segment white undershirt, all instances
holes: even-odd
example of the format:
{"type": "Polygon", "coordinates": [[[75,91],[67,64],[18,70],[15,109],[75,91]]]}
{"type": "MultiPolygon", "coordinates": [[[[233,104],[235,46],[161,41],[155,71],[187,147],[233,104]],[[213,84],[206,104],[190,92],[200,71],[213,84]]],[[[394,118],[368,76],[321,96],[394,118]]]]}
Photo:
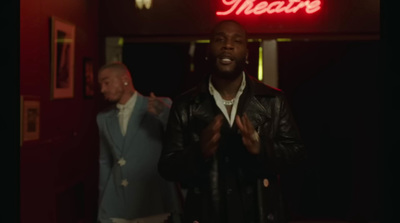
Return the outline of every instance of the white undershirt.
{"type": "Polygon", "coordinates": [[[119,122],[121,130],[121,133],[125,136],[126,131],[129,119],[131,115],[135,105],[137,97],[137,92],[135,91],[133,95],[131,97],[124,105],[117,103],[117,105],[116,105],[119,110],[118,116],[119,118],[119,122]]]}
{"type": "Polygon", "coordinates": [[[226,106],[223,104],[223,100],[219,92],[213,87],[211,80],[211,76],[209,79],[209,91],[211,95],[213,95],[217,105],[220,109],[228,121],[231,127],[233,127],[232,126],[234,122],[238,104],[239,100],[240,97],[243,92],[246,85],[245,75],[243,71],[242,78],[242,82],[240,87],[234,99],[233,98],[233,103],[231,113],[229,118],[228,112],[226,106]]]}

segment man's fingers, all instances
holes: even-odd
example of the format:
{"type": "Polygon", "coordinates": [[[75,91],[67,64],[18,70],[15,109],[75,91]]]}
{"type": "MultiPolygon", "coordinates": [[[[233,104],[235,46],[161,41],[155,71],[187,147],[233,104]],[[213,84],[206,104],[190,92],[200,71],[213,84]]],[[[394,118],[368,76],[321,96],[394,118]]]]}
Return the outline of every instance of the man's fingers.
{"type": "Polygon", "coordinates": [[[244,123],[246,124],[244,124],[247,131],[250,132],[251,129],[252,131],[253,127],[246,113],[244,113],[243,120],[244,118],[244,123]]]}
{"type": "Polygon", "coordinates": [[[220,136],[221,136],[219,132],[217,133],[215,133],[211,138],[211,142],[213,143],[217,142],[220,138],[220,136]]]}
{"type": "Polygon", "coordinates": [[[239,129],[242,136],[242,141],[243,143],[246,147],[249,152],[253,154],[259,154],[260,152],[259,141],[259,137],[257,132],[256,132],[254,127],[251,122],[246,113],[244,113],[242,117],[238,116],[238,115],[235,117],[236,123],[239,129]]]}
{"type": "Polygon", "coordinates": [[[214,119],[211,125],[211,129],[215,131],[219,131],[219,129],[220,129],[222,125],[223,117],[222,115],[217,115],[214,119]]]}
{"type": "Polygon", "coordinates": [[[236,123],[238,126],[242,135],[244,135],[248,134],[248,129],[249,129],[248,125],[248,121],[244,116],[240,117],[241,116],[236,116],[236,123]]]}
{"type": "Polygon", "coordinates": [[[246,137],[254,138],[252,134],[254,134],[255,130],[253,126],[246,113],[244,113],[242,117],[238,116],[236,116],[236,123],[238,126],[242,135],[246,137]]]}
{"type": "Polygon", "coordinates": [[[207,128],[203,129],[201,137],[202,145],[202,151],[204,156],[207,157],[212,156],[218,148],[219,141],[221,137],[220,131],[223,121],[223,117],[221,114],[214,117],[213,121],[209,124],[207,128]]]}
{"type": "Polygon", "coordinates": [[[253,125],[248,117],[248,116],[245,112],[244,117],[246,124],[245,124],[249,133],[252,134],[254,133],[255,129],[253,125]]]}
{"type": "Polygon", "coordinates": [[[236,121],[236,123],[241,131],[243,130],[243,124],[239,115],[236,115],[235,119],[236,121]]]}
{"type": "Polygon", "coordinates": [[[218,114],[214,119],[215,121],[222,122],[223,118],[224,118],[222,114],[218,114]]]}

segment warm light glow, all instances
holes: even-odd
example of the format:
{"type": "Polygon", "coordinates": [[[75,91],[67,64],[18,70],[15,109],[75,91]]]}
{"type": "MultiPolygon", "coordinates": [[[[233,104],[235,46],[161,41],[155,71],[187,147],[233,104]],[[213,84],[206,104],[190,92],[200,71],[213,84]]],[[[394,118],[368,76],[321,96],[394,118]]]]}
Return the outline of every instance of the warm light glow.
{"type": "Polygon", "coordinates": [[[144,5],[146,9],[150,9],[152,5],[152,0],[143,0],[144,5]]]}
{"type": "Polygon", "coordinates": [[[242,13],[246,15],[254,14],[255,15],[260,15],[266,13],[270,14],[277,13],[295,13],[303,9],[306,13],[311,14],[316,12],[321,9],[321,0],[298,0],[276,1],[259,1],[255,3],[256,0],[222,0],[223,5],[231,7],[224,11],[217,11],[215,15],[223,16],[228,15],[234,13],[238,15],[242,13]]]}
{"type": "Polygon", "coordinates": [[[196,43],[208,43],[211,41],[208,39],[205,39],[201,40],[196,40],[196,43]]]}
{"type": "Polygon", "coordinates": [[[262,81],[263,79],[263,49],[261,45],[259,48],[259,54],[258,69],[258,80],[262,81]]]}
{"type": "Polygon", "coordinates": [[[277,40],[276,38],[277,42],[291,42],[292,41],[291,38],[277,38],[277,40]]]}
{"type": "Polygon", "coordinates": [[[152,5],[152,0],[135,0],[135,3],[136,7],[140,8],[138,9],[143,9],[143,7],[147,9],[150,9],[152,5]]]}
{"type": "Polygon", "coordinates": [[[143,5],[143,0],[135,0],[135,4],[137,8],[142,9],[144,4],[143,5]]]}
{"type": "Polygon", "coordinates": [[[122,37],[118,39],[118,44],[119,46],[123,46],[124,42],[124,39],[122,37]]]}

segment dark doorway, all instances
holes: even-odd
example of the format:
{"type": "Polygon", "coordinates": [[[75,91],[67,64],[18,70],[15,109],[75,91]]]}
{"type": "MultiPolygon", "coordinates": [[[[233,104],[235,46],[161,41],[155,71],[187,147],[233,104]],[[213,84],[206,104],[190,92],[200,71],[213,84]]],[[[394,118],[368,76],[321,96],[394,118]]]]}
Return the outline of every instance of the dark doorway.
{"type": "Polygon", "coordinates": [[[123,61],[131,71],[134,84],[136,89],[141,93],[145,95],[149,95],[152,92],[159,96],[175,97],[182,89],[183,81],[190,68],[190,57],[188,53],[189,47],[189,43],[125,43],[123,47],[123,61]]]}
{"type": "MultiPolygon", "coordinates": [[[[167,96],[172,98],[192,87],[200,81],[207,72],[207,67],[205,59],[207,52],[208,43],[200,42],[195,42],[192,55],[190,52],[192,47],[190,42],[160,42],[138,43],[130,42],[123,45],[123,61],[131,71],[135,86],[138,91],[145,95],[149,95],[151,91],[160,96],[167,96]]],[[[249,42],[249,53],[247,70],[250,75],[257,77],[258,65],[258,53],[259,42],[249,42]]]]}
{"type": "Polygon", "coordinates": [[[298,170],[283,177],[288,203],[294,219],[317,219],[370,221],[378,221],[380,190],[380,182],[378,174],[378,154],[381,150],[380,133],[381,102],[378,89],[380,72],[379,63],[379,41],[295,41],[278,43],[279,67],[279,88],[285,91],[290,101],[303,138],[309,153],[309,161],[306,171],[298,170]]]}

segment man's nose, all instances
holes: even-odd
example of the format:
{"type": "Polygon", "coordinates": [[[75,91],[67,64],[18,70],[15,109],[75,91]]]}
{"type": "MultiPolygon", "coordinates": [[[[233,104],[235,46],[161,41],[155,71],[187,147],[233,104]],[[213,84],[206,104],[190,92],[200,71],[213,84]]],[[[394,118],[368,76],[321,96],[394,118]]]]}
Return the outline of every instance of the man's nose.
{"type": "Polygon", "coordinates": [[[234,48],[234,42],[233,41],[228,39],[228,40],[225,41],[223,48],[227,50],[230,50],[234,48]]]}

